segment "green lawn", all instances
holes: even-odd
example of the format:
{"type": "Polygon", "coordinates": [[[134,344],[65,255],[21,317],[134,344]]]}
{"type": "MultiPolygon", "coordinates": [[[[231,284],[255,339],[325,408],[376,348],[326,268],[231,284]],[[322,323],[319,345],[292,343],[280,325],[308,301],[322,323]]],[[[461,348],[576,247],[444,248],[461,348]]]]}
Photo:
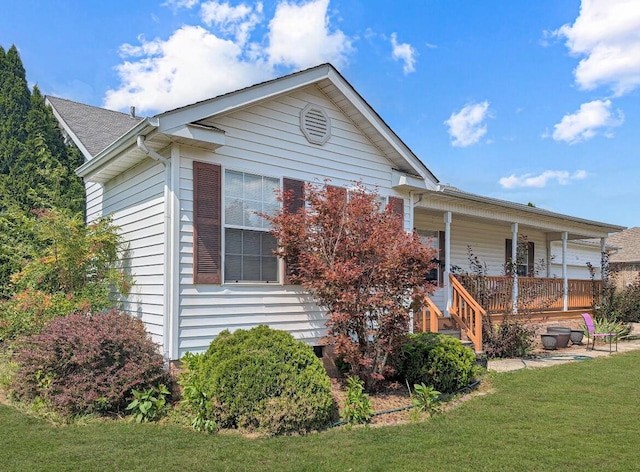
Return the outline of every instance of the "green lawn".
{"type": "Polygon", "coordinates": [[[497,375],[492,379],[493,393],[475,398],[433,420],[398,427],[338,429],[302,437],[282,437],[270,439],[247,439],[234,434],[209,435],[197,433],[174,426],[140,425],[117,422],[79,426],[53,426],[43,421],[26,416],[11,408],[0,405],[0,471],[181,470],[243,471],[247,470],[310,471],[465,471],[638,470],[640,460],[640,351],[537,370],[525,370],[497,375]]]}

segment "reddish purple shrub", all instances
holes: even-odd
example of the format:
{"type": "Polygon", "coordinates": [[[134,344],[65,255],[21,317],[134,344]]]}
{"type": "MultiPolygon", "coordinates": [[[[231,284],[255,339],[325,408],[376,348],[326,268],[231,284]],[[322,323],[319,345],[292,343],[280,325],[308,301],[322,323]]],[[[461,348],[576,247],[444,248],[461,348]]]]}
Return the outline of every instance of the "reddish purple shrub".
{"type": "Polygon", "coordinates": [[[139,390],[170,383],[170,375],[165,371],[163,359],[157,348],[146,333],[142,322],[116,310],[98,314],[74,314],[54,319],[46,325],[40,334],[24,338],[18,342],[15,357],[19,367],[11,389],[18,398],[29,401],[39,398],[52,408],[67,416],[97,412],[104,414],[122,412],[132,399],[132,389],[139,390]]]}

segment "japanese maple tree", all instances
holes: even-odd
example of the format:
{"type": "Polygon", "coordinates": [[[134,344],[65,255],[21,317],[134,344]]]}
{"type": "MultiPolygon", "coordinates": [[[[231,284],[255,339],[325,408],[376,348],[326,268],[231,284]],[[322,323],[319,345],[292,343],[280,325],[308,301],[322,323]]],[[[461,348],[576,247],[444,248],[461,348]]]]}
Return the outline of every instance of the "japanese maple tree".
{"type": "Polygon", "coordinates": [[[285,193],[279,196],[284,203],[282,210],[271,216],[263,215],[271,222],[271,231],[279,241],[278,253],[286,262],[289,281],[300,283],[327,312],[328,342],[335,346],[335,351],[350,365],[351,373],[363,379],[370,390],[391,371],[390,356],[405,338],[408,331],[411,302],[435,288],[425,281],[425,276],[434,264],[435,251],[421,243],[417,234],[404,232],[402,217],[388,205],[383,210],[377,192],[367,190],[360,182],[350,189],[334,187],[326,183],[322,185],[306,184],[304,190],[304,204],[294,201],[294,195],[285,193]]]}

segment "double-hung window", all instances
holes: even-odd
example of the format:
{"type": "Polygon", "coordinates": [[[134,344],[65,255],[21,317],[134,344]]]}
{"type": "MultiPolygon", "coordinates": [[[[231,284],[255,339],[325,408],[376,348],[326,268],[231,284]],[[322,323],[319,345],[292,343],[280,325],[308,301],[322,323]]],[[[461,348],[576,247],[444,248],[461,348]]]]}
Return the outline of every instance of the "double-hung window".
{"type": "Polygon", "coordinates": [[[258,214],[260,213],[273,214],[281,207],[277,199],[276,190],[280,188],[280,179],[225,169],[224,216],[224,282],[278,282],[278,259],[273,253],[277,246],[277,241],[269,231],[269,222],[258,214]]]}

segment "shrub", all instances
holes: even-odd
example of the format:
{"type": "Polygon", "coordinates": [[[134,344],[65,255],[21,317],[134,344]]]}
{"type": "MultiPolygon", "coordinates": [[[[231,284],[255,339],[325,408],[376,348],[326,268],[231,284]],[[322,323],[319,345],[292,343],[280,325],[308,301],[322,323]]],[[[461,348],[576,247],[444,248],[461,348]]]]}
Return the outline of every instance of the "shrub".
{"type": "Polygon", "coordinates": [[[11,389],[18,398],[23,400],[43,402],[65,416],[93,413],[107,414],[122,412],[133,399],[132,391],[153,388],[170,382],[170,377],[164,369],[164,362],[154,343],[149,339],[142,322],[124,313],[113,310],[105,313],[95,314],[73,314],[51,320],[40,333],[17,341],[14,358],[18,367],[11,389]]]}
{"type": "Polygon", "coordinates": [[[490,319],[483,319],[483,344],[485,352],[488,358],[522,357],[527,355],[532,351],[535,341],[535,327],[519,318],[506,318],[501,323],[493,324],[490,319]]]}
{"type": "Polygon", "coordinates": [[[188,356],[185,361],[187,367],[181,376],[180,384],[185,388],[186,407],[195,415],[194,424],[209,430],[214,423],[220,428],[243,428],[259,431],[270,435],[303,432],[322,428],[331,420],[335,410],[329,379],[322,365],[310,346],[295,340],[289,333],[270,329],[264,325],[248,330],[239,330],[233,333],[224,331],[213,341],[205,354],[188,356]]]}
{"type": "Polygon", "coordinates": [[[626,286],[619,292],[615,296],[617,308],[617,314],[616,319],[623,322],[640,322],[640,277],[637,277],[632,283],[626,286]]]}
{"type": "Polygon", "coordinates": [[[370,422],[374,412],[369,396],[364,393],[364,383],[356,377],[347,377],[347,396],[345,401],[345,405],[341,413],[341,417],[350,425],[357,424],[366,424],[370,422]]]}
{"type": "Polygon", "coordinates": [[[119,258],[125,249],[122,238],[118,234],[118,228],[114,226],[109,218],[101,218],[86,227],[82,215],[72,215],[68,211],[51,209],[38,211],[36,220],[31,221],[29,249],[20,249],[20,270],[11,275],[11,286],[0,287],[0,291],[6,292],[11,289],[11,298],[0,301],[0,340],[10,341],[19,337],[38,333],[46,323],[53,318],[81,311],[101,311],[119,305],[120,298],[127,293],[133,280],[123,269],[119,258]]]}
{"type": "Polygon", "coordinates": [[[75,299],[71,294],[67,295],[62,293],[49,294],[35,289],[28,289],[16,294],[9,300],[0,303],[0,340],[10,341],[22,336],[26,336],[39,333],[47,322],[53,318],[66,315],[76,311],[84,311],[84,301],[75,299]]]}
{"type": "Polygon", "coordinates": [[[407,343],[403,345],[398,354],[396,360],[398,378],[404,378],[411,384],[423,384],[443,393],[452,393],[468,385],[473,379],[476,373],[474,352],[463,346],[459,340],[447,335],[427,332],[423,333],[411,334],[407,343]]]}

